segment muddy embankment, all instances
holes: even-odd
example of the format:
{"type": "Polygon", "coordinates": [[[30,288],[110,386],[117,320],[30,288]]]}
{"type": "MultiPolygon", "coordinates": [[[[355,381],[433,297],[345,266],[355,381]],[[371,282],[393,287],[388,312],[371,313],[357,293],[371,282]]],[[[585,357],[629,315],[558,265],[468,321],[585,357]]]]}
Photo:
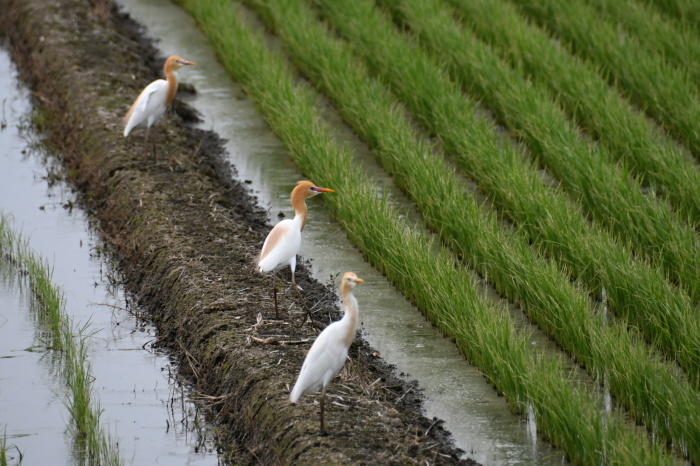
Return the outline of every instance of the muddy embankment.
{"type": "MultiPolygon", "coordinates": [[[[163,59],[130,18],[119,13],[109,0],[79,1],[0,0],[0,31],[37,103],[37,124],[64,165],[66,176],[80,193],[83,206],[94,216],[99,232],[116,253],[129,291],[148,312],[158,328],[161,345],[170,349],[183,376],[193,383],[199,397],[211,406],[219,426],[219,443],[235,462],[275,463],[459,463],[458,457],[441,425],[420,415],[420,399],[359,338],[355,340],[345,369],[331,387],[327,417],[329,431],[340,435],[318,436],[318,396],[307,396],[295,407],[288,402],[288,393],[316,331],[309,325],[299,327],[303,314],[293,290],[281,296],[283,322],[265,320],[274,315],[270,279],[255,272],[256,257],[269,226],[266,215],[224,159],[221,141],[215,134],[187,126],[193,115],[186,105],[176,102],[157,128],[159,162],[144,156],[142,131],[128,139],[122,137],[121,118],[145,84],[160,76],[163,59]]],[[[338,313],[336,292],[311,279],[302,266],[297,277],[310,303],[321,303],[315,309],[316,320],[326,322],[338,313]]]]}

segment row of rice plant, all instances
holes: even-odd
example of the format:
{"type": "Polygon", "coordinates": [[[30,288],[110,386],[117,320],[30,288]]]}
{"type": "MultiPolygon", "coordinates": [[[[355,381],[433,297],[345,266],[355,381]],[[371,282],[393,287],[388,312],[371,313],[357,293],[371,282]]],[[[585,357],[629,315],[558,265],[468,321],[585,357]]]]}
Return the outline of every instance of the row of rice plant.
{"type": "Polygon", "coordinates": [[[700,64],[697,59],[700,54],[700,39],[695,31],[677,22],[664,17],[656,12],[651,5],[638,2],[620,2],[613,0],[585,0],[588,4],[595,9],[599,16],[604,18],[611,23],[623,25],[628,33],[632,33],[649,52],[659,54],[679,68],[685,69],[696,82],[700,80],[700,64]]]}
{"type": "Polygon", "coordinates": [[[651,116],[656,119],[700,158],[700,128],[696,122],[700,120],[700,96],[696,84],[687,73],[668,64],[663,57],[645,52],[636,38],[628,35],[621,35],[618,27],[601,19],[593,8],[578,0],[563,2],[556,0],[510,0],[538,23],[544,25],[561,39],[570,44],[576,53],[599,65],[608,78],[651,116]]]}
{"type": "Polygon", "coordinates": [[[688,27],[700,30],[700,4],[695,0],[634,0],[643,3],[653,3],[657,9],[665,15],[681,22],[688,27]]]}
{"type": "Polygon", "coordinates": [[[518,223],[521,229],[545,251],[555,257],[576,277],[584,281],[592,291],[598,290],[601,284],[606,288],[611,303],[619,315],[639,326],[649,340],[673,357],[686,369],[694,385],[700,380],[700,337],[697,333],[699,326],[689,297],[678,292],[664,280],[663,273],[638,261],[630,261],[630,251],[612,241],[610,237],[591,228],[578,209],[565,199],[543,185],[535,168],[523,163],[523,157],[511,146],[500,144],[491,124],[475,115],[457,88],[418,50],[395,31],[387,20],[376,12],[368,2],[327,2],[320,0],[316,2],[345,37],[349,38],[355,49],[392,87],[425,126],[435,133],[465,172],[470,173],[500,208],[518,223]]]}
{"type": "Polygon", "coordinates": [[[224,66],[246,89],[274,131],[285,143],[302,171],[317,182],[336,188],[336,195],[327,197],[326,202],[371,262],[423,309],[432,320],[441,324],[472,360],[508,398],[513,409],[523,413],[529,401],[533,405],[541,431],[555,443],[563,446],[573,460],[579,462],[617,461],[627,462],[642,460],[665,463],[672,460],[659,447],[634,430],[626,427],[615,414],[602,420],[592,391],[576,387],[557,359],[543,357],[539,352],[531,350],[525,334],[517,333],[506,311],[489,304],[477,291],[469,272],[455,267],[454,260],[444,249],[409,227],[396,211],[379,198],[377,186],[370,183],[362,167],[354,163],[346,148],[332,138],[333,130],[319,118],[315,95],[306,86],[298,86],[283,57],[268,50],[261,34],[255,34],[242,22],[237,5],[225,0],[181,0],[182,4],[189,10],[209,37],[224,66]],[[458,309],[462,312],[441,313],[441,309],[458,309]]]}
{"type": "Polygon", "coordinates": [[[32,292],[32,302],[41,323],[46,329],[46,339],[43,343],[60,356],[62,367],[61,373],[71,393],[67,403],[74,425],[75,432],[73,436],[77,450],[88,464],[119,465],[121,462],[116,444],[102,428],[99,421],[101,410],[92,398],[92,379],[88,358],[90,333],[87,324],[81,327],[75,326],[65,312],[65,300],[61,289],[52,283],[51,270],[47,263],[33,252],[25,239],[12,231],[9,216],[0,212],[0,261],[3,266],[11,266],[27,280],[32,292]]]}
{"type": "Polygon", "coordinates": [[[415,31],[421,43],[436,61],[442,64],[455,81],[462,83],[493,112],[514,133],[526,142],[539,159],[571,194],[599,223],[615,233],[623,242],[630,241],[638,255],[646,253],[686,289],[694,300],[700,301],[700,246],[695,230],[672,214],[667,204],[656,197],[643,195],[640,187],[626,170],[618,170],[605,150],[582,138],[577,127],[569,122],[560,107],[550,100],[548,91],[533,85],[506,64],[486,45],[474,39],[472,34],[464,32],[452,19],[453,13],[446,11],[433,1],[412,1],[412,10],[395,1],[386,1],[394,6],[395,11],[401,9],[411,16],[409,27],[415,31]]]}
{"type": "Polygon", "coordinates": [[[521,236],[503,234],[493,216],[481,213],[476,201],[469,195],[458,195],[464,188],[440,155],[432,153],[432,148],[421,142],[403,112],[377,82],[371,80],[362,64],[353,59],[349,47],[331,39],[323,26],[295,0],[248,0],[279,38],[301,70],[330,97],[345,119],[372,148],[380,161],[415,202],[432,228],[436,229],[457,255],[469,259],[473,266],[497,285],[508,296],[521,302],[526,312],[562,346],[593,373],[609,373],[612,394],[627,404],[640,422],[646,422],[657,434],[682,445],[689,445],[694,454],[700,454],[700,426],[690,426],[689,417],[700,421],[700,395],[649,351],[635,343],[637,336],[627,333],[623,324],[601,325],[601,316],[593,313],[586,298],[576,290],[559,270],[536,256],[521,236]]]}
{"type": "MultiPolygon", "coordinates": [[[[414,9],[422,9],[413,13],[410,27],[416,30],[424,47],[449,70],[449,74],[484,101],[486,106],[497,114],[499,120],[526,141],[544,165],[555,174],[560,182],[597,221],[632,243],[637,254],[645,252],[686,289],[696,301],[700,301],[700,257],[697,253],[700,245],[694,228],[678,220],[669,210],[668,206],[654,197],[642,194],[639,185],[632,180],[626,170],[618,171],[604,150],[580,137],[578,128],[568,122],[562,110],[550,100],[547,92],[531,84],[500,60],[489,47],[473,39],[472,35],[461,30],[452,19],[452,15],[428,1],[415,3],[414,9]]],[[[390,1],[398,8],[400,3],[390,1]]]]}
{"type": "Polygon", "coordinates": [[[475,34],[495,48],[498,53],[514,67],[523,71],[537,86],[547,87],[566,111],[607,149],[603,154],[608,153],[624,161],[635,176],[654,193],[664,196],[687,222],[696,227],[700,223],[700,173],[695,169],[694,162],[675,141],[660,132],[655,124],[633,109],[630,103],[611,87],[591,64],[571,55],[561,44],[551,39],[546,32],[524,20],[512,4],[487,0],[450,0],[458,9],[462,20],[475,34]]]}

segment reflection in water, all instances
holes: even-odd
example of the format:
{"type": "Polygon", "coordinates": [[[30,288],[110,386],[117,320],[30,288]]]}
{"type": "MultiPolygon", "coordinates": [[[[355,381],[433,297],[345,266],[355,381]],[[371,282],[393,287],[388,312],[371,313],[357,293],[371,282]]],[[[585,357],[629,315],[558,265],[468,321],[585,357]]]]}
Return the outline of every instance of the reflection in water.
{"type": "MultiPolygon", "coordinates": [[[[399,371],[418,381],[427,398],[426,409],[428,417],[436,416],[445,420],[445,427],[453,433],[457,443],[471,457],[486,464],[559,464],[563,456],[533,435],[528,421],[511,415],[503,398],[498,396],[478,370],[468,364],[449,339],[444,339],[378,272],[368,265],[349,241],[341,227],[331,219],[321,201],[308,206],[311,211],[302,248],[302,256],[310,258],[313,275],[321,281],[337,280],[346,270],[354,271],[366,281],[357,292],[366,339],[399,371]]],[[[268,207],[273,221],[280,211],[293,216],[289,201],[289,193],[295,182],[302,178],[284,148],[267,127],[241,89],[231,81],[217,61],[207,42],[188,15],[167,0],[120,0],[125,9],[142,22],[159,42],[163,55],[180,54],[197,62],[198,66],[190,70],[184,79],[199,91],[193,104],[204,116],[203,129],[212,129],[228,140],[227,147],[230,161],[237,167],[239,177],[249,182],[261,202],[268,207]]],[[[357,142],[350,140],[351,146],[365,158],[364,150],[357,142]]],[[[379,179],[379,184],[393,191],[389,179],[379,179]]],[[[379,168],[372,173],[381,177],[379,168]]],[[[348,130],[338,134],[351,134],[348,130]]]]}
{"type": "MultiPolygon", "coordinates": [[[[87,218],[79,209],[71,208],[75,200],[69,188],[53,176],[51,169],[41,162],[39,154],[26,155],[28,130],[22,130],[20,121],[31,111],[28,93],[18,86],[11,59],[5,50],[0,49],[0,209],[14,217],[13,226],[27,237],[32,250],[47,260],[53,270],[53,282],[63,289],[66,300],[66,312],[78,326],[89,322],[91,331],[98,332],[91,338],[89,351],[94,394],[102,409],[101,424],[119,444],[120,455],[126,464],[181,464],[196,465],[217,464],[209,432],[192,430],[194,426],[203,424],[202,420],[194,421],[196,408],[184,399],[187,394],[177,385],[171,385],[169,361],[164,355],[155,353],[150,346],[155,340],[155,329],[132,317],[133,312],[119,288],[111,285],[109,277],[116,274],[102,252],[100,243],[89,230],[87,218]]],[[[70,435],[65,434],[70,418],[64,407],[65,392],[51,357],[39,347],[35,348],[37,327],[30,311],[30,304],[22,299],[17,281],[0,279],[0,435],[6,432],[9,445],[16,445],[24,456],[24,465],[75,464],[71,449],[70,435]]],[[[15,457],[17,451],[13,449],[8,453],[15,457]]]]}
{"type": "Polygon", "coordinates": [[[62,389],[59,381],[47,376],[53,373],[50,358],[45,358],[43,351],[34,351],[36,326],[32,314],[29,299],[22,295],[20,285],[14,270],[4,270],[0,267],[0,358],[0,436],[6,436],[9,464],[18,464],[20,455],[24,456],[26,464],[68,464],[71,456],[69,438],[65,435],[67,414],[62,396],[57,395],[62,389]]]}

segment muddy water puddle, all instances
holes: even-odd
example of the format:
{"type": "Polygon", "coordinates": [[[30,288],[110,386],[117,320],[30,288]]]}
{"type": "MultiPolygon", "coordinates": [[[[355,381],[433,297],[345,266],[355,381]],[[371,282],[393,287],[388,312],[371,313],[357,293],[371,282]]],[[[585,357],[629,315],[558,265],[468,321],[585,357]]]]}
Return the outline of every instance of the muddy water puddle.
{"type": "MultiPolygon", "coordinates": [[[[562,462],[562,454],[537,438],[534,423],[510,414],[504,398],[498,396],[478,370],[467,363],[451,341],[445,339],[382,276],[367,263],[349,241],[341,227],[333,221],[322,202],[309,201],[310,214],[301,255],[310,259],[313,276],[325,283],[351,269],[366,281],[356,292],[360,304],[364,333],[371,345],[411,380],[417,380],[427,398],[425,407],[429,418],[435,416],[445,421],[444,426],[452,432],[457,444],[470,457],[485,464],[553,464],[562,462]]],[[[166,0],[119,0],[125,10],[142,23],[156,39],[163,55],[177,54],[198,63],[180,74],[181,80],[193,84],[197,90],[197,97],[188,101],[204,115],[203,129],[212,129],[227,139],[228,158],[237,169],[239,178],[248,182],[274,222],[281,211],[288,217],[294,214],[289,204],[289,193],[296,181],[302,178],[283,146],[263,121],[241,88],[231,81],[193,21],[183,10],[166,0]]],[[[392,192],[391,182],[376,168],[372,173],[382,187],[392,192]]],[[[361,152],[364,148],[349,140],[352,149],[361,152]]]]}
{"type": "MultiPolygon", "coordinates": [[[[67,314],[80,326],[89,322],[89,331],[94,332],[89,344],[94,396],[102,410],[101,421],[103,427],[117,443],[123,464],[171,464],[210,465],[219,463],[210,432],[200,426],[206,425],[197,407],[187,400],[187,391],[173,380],[168,356],[151,349],[155,339],[155,329],[133,316],[139,312],[127,300],[113,278],[118,278],[83,212],[75,204],[75,197],[37,150],[30,149],[31,131],[24,122],[30,117],[31,107],[28,93],[18,86],[10,57],[4,49],[0,50],[0,210],[13,218],[12,227],[28,238],[31,249],[47,260],[53,271],[53,282],[64,290],[67,314]]],[[[14,273],[4,273],[0,278],[0,436],[5,433],[8,445],[17,446],[8,451],[9,464],[18,464],[20,451],[25,465],[80,464],[73,453],[69,414],[65,403],[67,391],[51,353],[40,345],[41,328],[33,317],[29,300],[14,273]]]]}

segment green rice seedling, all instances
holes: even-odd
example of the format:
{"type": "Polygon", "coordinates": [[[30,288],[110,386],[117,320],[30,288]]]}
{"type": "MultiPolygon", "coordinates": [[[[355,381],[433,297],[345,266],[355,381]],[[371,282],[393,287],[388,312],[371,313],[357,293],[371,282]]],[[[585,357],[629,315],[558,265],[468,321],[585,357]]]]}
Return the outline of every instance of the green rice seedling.
{"type": "Polygon", "coordinates": [[[251,32],[240,20],[236,6],[221,0],[186,0],[181,2],[193,15],[210,39],[223,64],[245,87],[272,128],[288,147],[292,156],[304,172],[314,179],[333,187],[338,195],[326,202],[368,259],[450,336],[454,338],[464,353],[481,368],[500,392],[506,395],[513,411],[523,412],[531,395],[542,398],[532,404],[536,412],[541,409],[558,413],[550,415],[561,420],[561,430],[551,429],[545,420],[551,416],[543,414],[540,430],[565,449],[575,462],[639,461],[643,456],[651,462],[665,463],[671,461],[657,445],[624,426],[620,418],[612,415],[604,422],[595,406],[596,400],[590,391],[577,389],[556,358],[545,357],[530,348],[527,336],[516,331],[506,311],[487,303],[477,290],[469,273],[456,265],[450,254],[419,232],[409,227],[378,193],[377,187],[368,182],[362,168],[353,163],[346,148],[338,145],[332,138],[332,130],[319,119],[315,106],[316,96],[305,87],[295,85],[295,80],[282,57],[267,50],[262,36],[251,32]],[[560,400],[556,406],[547,406],[546,398],[560,400]],[[606,430],[601,427],[606,421],[616,427],[606,430]]]}
{"type": "MultiPolygon", "coordinates": [[[[294,1],[269,1],[249,0],[269,28],[274,31],[303,73],[328,95],[346,120],[372,148],[380,161],[415,202],[428,223],[459,256],[471,259],[471,265],[494,282],[502,292],[520,303],[535,322],[591,372],[610,372],[615,383],[612,393],[634,412],[638,420],[651,426],[657,434],[684,444],[686,439],[700,438],[699,429],[687,421],[689,416],[700,420],[700,396],[685,382],[680,383],[674,369],[664,365],[655,355],[636,343],[638,336],[624,332],[625,324],[602,327],[600,317],[592,312],[587,301],[558,269],[535,256],[523,237],[503,234],[494,218],[480,210],[473,197],[463,194],[466,190],[438,154],[420,141],[404,114],[379,83],[371,80],[362,63],[355,60],[349,47],[337,40],[332,40],[323,26],[316,21],[308,9],[303,9],[294,1]],[[657,374],[658,385],[638,375],[657,374]],[[658,406],[674,406],[670,411],[658,406]]],[[[700,445],[690,449],[697,452],[700,445]]]]}
{"type": "Polygon", "coordinates": [[[23,454],[16,445],[12,445],[8,446],[7,442],[6,433],[0,440],[0,466],[9,466],[9,459],[16,459],[12,464],[14,466],[21,466],[23,463],[24,456],[23,454]],[[13,449],[16,450],[17,457],[10,456],[13,449]]]}
{"type": "Polygon", "coordinates": [[[654,4],[658,10],[667,16],[675,19],[681,22],[688,27],[700,30],[700,4],[694,0],[637,0],[644,4],[654,4]]]}
{"type": "Polygon", "coordinates": [[[76,329],[71,320],[65,313],[65,300],[61,289],[51,282],[52,272],[47,263],[32,251],[28,242],[11,230],[8,216],[0,212],[0,261],[11,264],[15,269],[24,271],[33,294],[33,305],[37,310],[40,322],[47,330],[47,346],[59,354],[61,358],[63,380],[69,388],[70,394],[67,404],[76,431],[73,437],[82,460],[91,464],[114,465],[121,464],[116,444],[102,428],[99,423],[100,410],[92,398],[92,378],[89,371],[88,350],[87,342],[92,334],[88,332],[88,324],[76,329]]]}
{"type": "Polygon", "coordinates": [[[642,194],[639,185],[632,180],[626,170],[617,170],[604,150],[581,138],[577,127],[568,122],[563,111],[549,99],[548,92],[533,85],[501,61],[490,48],[459,28],[452,18],[453,14],[435,2],[409,1],[410,7],[394,1],[386,1],[412,18],[409,25],[436,62],[440,63],[456,81],[460,82],[487,105],[510,130],[520,136],[538,156],[538,160],[557,176],[561,183],[572,195],[602,225],[616,234],[624,242],[629,240],[638,255],[647,254],[655,261],[696,300],[700,302],[700,286],[696,277],[700,276],[700,245],[694,228],[678,220],[659,199],[642,194]]]}
{"type": "Polygon", "coordinates": [[[695,31],[682,24],[664,17],[656,11],[652,6],[639,2],[632,1],[623,3],[612,0],[585,0],[589,5],[594,8],[597,14],[608,22],[624,26],[626,32],[631,33],[648,52],[657,54],[672,63],[675,67],[686,70],[695,82],[700,81],[700,66],[697,62],[697,58],[700,54],[700,38],[695,31]]]}
{"type": "Polygon", "coordinates": [[[5,431],[2,438],[0,438],[0,466],[6,466],[8,465],[8,461],[7,457],[8,453],[7,439],[6,435],[6,431],[5,431]]]}
{"type": "Polygon", "coordinates": [[[594,9],[578,0],[563,2],[556,0],[534,1],[526,0],[511,0],[520,7],[523,12],[540,24],[545,26],[562,40],[571,45],[574,52],[598,64],[613,84],[651,116],[656,119],[698,157],[700,156],[700,128],[696,123],[700,118],[700,97],[696,84],[687,73],[668,64],[662,57],[644,52],[634,37],[621,35],[617,26],[602,20],[594,9]]]}
{"type": "Polygon", "coordinates": [[[630,262],[630,251],[589,226],[578,210],[565,199],[544,187],[535,168],[523,163],[523,157],[510,146],[500,144],[489,123],[468,111],[468,103],[448,80],[408,43],[401,38],[382,17],[375,15],[367,3],[356,2],[352,4],[316,2],[352,42],[354,48],[392,87],[425,126],[435,133],[463,170],[473,176],[501,210],[511,217],[541,250],[555,258],[577,279],[583,280],[596,293],[602,283],[608,290],[608,296],[618,315],[640,327],[649,341],[678,361],[687,371],[694,386],[700,382],[700,340],[698,324],[692,304],[686,295],[678,292],[663,279],[663,273],[639,261],[630,262]]]}
{"type": "Polygon", "coordinates": [[[551,39],[546,32],[524,20],[512,4],[481,0],[450,0],[458,9],[462,21],[481,39],[492,45],[502,57],[542,87],[548,87],[561,106],[608,150],[601,154],[608,153],[623,161],[644,186],[669,200],[676,211],[692,225],[697,226],[700,222],[700,174],[695,168],[695,163],[674,141],[662,134],[653,124],[637,111],[599,75],[594,66],[572,55],[558,42],[551,39]]]}

